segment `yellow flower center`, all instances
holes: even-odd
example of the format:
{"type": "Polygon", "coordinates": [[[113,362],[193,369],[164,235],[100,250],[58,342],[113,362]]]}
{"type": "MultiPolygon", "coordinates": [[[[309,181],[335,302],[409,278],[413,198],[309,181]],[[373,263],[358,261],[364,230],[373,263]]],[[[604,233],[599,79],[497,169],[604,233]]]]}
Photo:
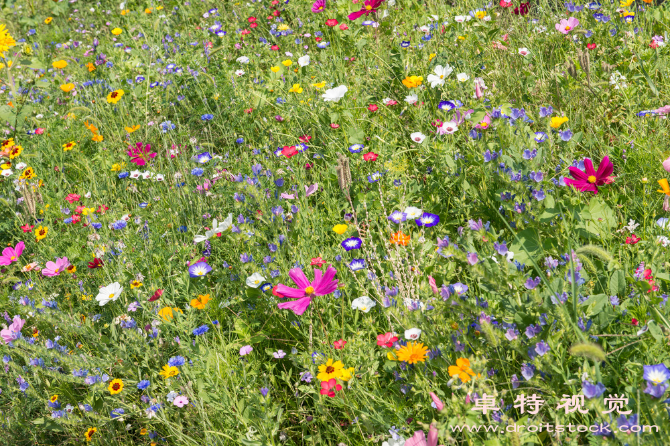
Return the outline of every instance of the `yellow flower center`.
{"type": "Polygon", "coordinates": [[[56,273],[60,272],[59,271],[59,268],[57,268],[53,271],[56,273]]]}
{"type": "Polygon", "coordinates": [[[367,10],[371,10],[372,8],[372,6],[370,5],[366,5],[365,9],[367,10]]]}
{"type": "Polygon", "coordinates": [[[588,177],[587,181],[590,183],[596,183],[597,180],[595,176],[592,175],[588,177]]]}
{"type": "Polygon", "coordinates": [[[114,295],[113,293],[109,295],[109,299],[111,299],[115,296],[114,295]]]}
{"type": "Polygon", "coordinates": [[[310,295],[314,293],[314,287],[310,286],[309,286],[304,290],[307,295],[310,295]]]}
{"type": "Polygon", "coordinates": [[[570,31],[571,29],[571,27],[570,26],[566,26],[565,29],[566,31],[570,31]]]}

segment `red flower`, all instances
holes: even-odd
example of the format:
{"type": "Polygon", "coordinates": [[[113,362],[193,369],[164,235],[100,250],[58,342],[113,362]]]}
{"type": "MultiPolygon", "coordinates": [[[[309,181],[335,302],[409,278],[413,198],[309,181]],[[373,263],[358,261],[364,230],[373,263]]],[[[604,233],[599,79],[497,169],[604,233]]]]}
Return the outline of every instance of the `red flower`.
{"type": "Polygon", "coordinates": [[[373,152],[369,152],[363,155],[363,159],[366,161],[374,161],[378,158],[378,154],[377,154],[373,152]]]}
{"type": "Polygon", "coordinates": [[[395,100],[389,100],[385,102],[385,105],[388,106],[393,106],[398,104],[399,103],[395,100]]]}
{"type": "Polygon", "coordinates": [[[322,41],[322,38],[320,37],[316,37],[315,39],[317,43],[322,41]]]}
{"type": "Polygon", "coordinates": [[[637,319],[633,318],[631,320],[631,324],[635,326],[638,326],[639,325],[639,321],[637,319]]]}
{"type": "Polygon", "coordinates": [[[633,244],[633,245],[639,242],[641,239],[634,234],[633,233],[631,237],[627,237],[625,241],[626,244],[633,244]]]}
{"type": "Polygon", "coordinates": [[[326,25],[330,27],[332,27],[336,26],[339,22],[335,19],[330,19],[326,21],[326,25]]]}
{"type": "Polygon", "coordinates": [[[508,2],[504,0],[500,0],[500,6],[504,8],[507,8],[512,6],[513,5],[512,2],[508,2]]]}
{"type": "Polygon", "coordinates": [[[93,261],[88,263],[88,268],[90,269],[94,269],[102,267],[104,264],[102,260],[98,258],[94,258],[94,260],[93,261]]]}
{"type": "Polygon", "coordinates": [[[332,123],[330,124],[331,128],[336,129],[337,129],[341,126],[340,125],[335,123],[332,123]]]}
{"type": "Polygon", "coordinates": [[[597,173],[594,169],[591,159],[587,158],[584,161],[585,171],[582,171],[576,167],[573,166],[569,168],[571,176],[575,179],[565,179],[566,183],[573,186],[576,189],[585,192],[590,191],[597,195],[598,187],[604,185],[607,177],[611,175],[613,171],[613,164],[610,162],[609,157],[605,156],[600,164],[597,173]]]}
{"type": "Polygon", "coordinates": [[[339,340],[334,342],[334,348],[337,349],[343,349],[344,345],[348,342],[341,339],[339,340]]]}
{"type": "Polygon", "coordinates": [[[81,214],[84,209],[86,209],[86,206],[82,206],[80,205],[75,208],[74,212],[78,214],[81,214]]]}
{"type": "Polygon", "coordinates": [[[278,292],[277,291],[277,287],[280,285],[277,285],[272,288],[272,293],[274,296],[282,298],[285,297],[284,295],[278,292]]]}
{"type": "Polygon", "coordinates": [[[281,13],[279,10],[276,10],[272,12],[272,15],[275,17],[279,17],[281,13]]]}
{"type": "Polygon", "coordinates": [[[305,169],[308,170],[312,168],[313,166],[312,164],[308,163],[305,164],[305,169]]]}
{"type": "Polygon", "coordinates": [[[97,212],[103,214],[107,213],[105,212],[110,208],[105,205],[101,205],[100,207],[99,205],[97,212]]]}
{"type": "Polygon", "coordinates": [[[589,50],[592,50],[596,48],[597,46],[598,45],[594,43],[590,43],[586,45],[589,50]]]}
{"type": "Polygon", "coordinates": [[[257,18],[256,18],[252,16],[247,19],[249,23],[253,23],[256,22],[257,18]]]}
{"type": "Polygon", "coordinates": [[[373,112],[377,111],[378,110],[378,106],[375,104],[371,104],[368,106],[368,110],[372,111],[373,112]]]}
{"type": "Polygon", "coordinates": [[[313,258],[311,260],[310,266],[316,266],[320,268],[324,264],[326,263],[320,256],[319,257],[313,258]]]}
{"type": "Polygon", "coordinates": [[[517,6],[514,10],[514,14],[517,15],[527,15],[529,12],[530,4],[531,3],[527,2],[525,3],[521,3],[518,8],[517,6]]]}
{"type": "Polygon", "coordinates": [[[241,31],[240,34],[242,35],[246,35],[251,33],[252,32],[247,29],[245,29],[241,31]]]}
{"type": "Polygon", "coordinates": [[[377,345],[386,348],[390,348],[393,346],[394,342],[398,341],[399,338],[396,336],[391,332],[386,332],[388,333],[378,335],[377,338],[377,345]]]}
{"type": "Polygon", "coordinates": [[[255,28],[259,25],[256,23],[252,23],[248,26],[250,26],[250,28],[255,28]]]}
{"type": "Polygon", "coordinates": [[[343,23],[343,24],[340,25],[339,29],[342,30],[347,30],[349,29],[348,25],[347,25],[343,23]]]}
{"type": "Polygon", "coordinates": [[[34,227],[34,225],[31,225],[27,224],[23,226],[20,226],[24,233],[32,232],[32,230],[34,227]]]}
{"type": "Polygon", "coordinates": [[[310,142],[308,141],[312,139],[312,137],[308,135],[304,135],[300,137],[299,136],[299,141],[300,141],[304,143],[310,142]]]}
{"type": "Polygon", "coordinates": [[[152,302],[157,300],[162,296],[163,292],[163,290],[161,289],[157,289],[151,298],[148,299],[149,302],[152,302]]]}
{"type": "Polygon", "coordinates": [[[67,201],[71,204],[80,200],[80,195],[76,194],[68,194],[66,198],[64,199],[67,201]]]}
{"type": "Polygon", "coordinates": [[[328,381],[321,381],[321,388],[320,392],[322,395],[326,395],[331,398],[335,396],[335,391],[339,391],[342,390],[342,386],[336,382],[334,378],[328,381]]]}
{"type": "Polygon", "coordinates": [[[298,153],[298,152],[295,146],[284,146],[281,152],[281,154],[287,157],[287,158],[291,158],[293,156],[298,153]]]}
{"type": "Polygon", "coordinates": [[[72,218],[72,223],[75,224],[80,222],[81,221],[81,217],[78,215],[73,215],[72,218]]]}
{"type": "Polygon", "coordinates": [[[271,48],[271,50],[276,51],[280,50],[279,49],[279,46],[277,45],[272,45],[271,48]]]}
{"type": "Polygon", "coordinates": [[[658,44],[656,40],[653,40],[649,45],[650,48],[654,49],[658,48],[659,45],[658,44]]]}
{"type": "Polygon", "coordinates": [[[251,114],[253,112],[253,108],[247,108],[249,109],[245,109],[244,112],[247,114],[251,114]]]}

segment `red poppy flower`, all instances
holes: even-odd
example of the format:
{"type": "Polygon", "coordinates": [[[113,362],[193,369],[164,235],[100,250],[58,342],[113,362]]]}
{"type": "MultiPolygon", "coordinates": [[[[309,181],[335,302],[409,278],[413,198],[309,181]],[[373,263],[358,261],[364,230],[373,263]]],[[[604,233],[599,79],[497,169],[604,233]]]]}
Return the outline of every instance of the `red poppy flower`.
{"type": "Polygon", "coordinates": [[[80,222],[81,221],[81,217],[78,215],[73,215],[72,218],[72,223],[75,224],[80,222]]]}
{"type": "Polygon", "coordinates": [[[308,141],[312,139],[312,137],[308,135],[304,135],[300,137],[299,136],[299,141],[300,141],[304,143],[310,142],[308,141]]]}
{"type": "Polygon", "coordinates": [[[378,110],[378,106],[375,104],[371,104],[368,106],[368,110],[372,111],[373,112],[377,111],[378,110]]]}
{"type": "Polygon", "coordinates": [[[298,153],[298,152],[295,146],[284,146],[281,152],[282,154],[288,158],[290,158],[293,156],[298,153]]]}
{"type": "Polygon", "coordinates": [[[316,37],[315,39],[317,43],[322,41],[322,38],[320,37],[316,37]]]}
{"type": "Polygon", "coordinates": [[[330,19],[326,21],[326,25],[330,27],[332,27],[336,26],[339,22],[335,19],[330,19]]]}
{"type": "Polygon", "coordinates": [[[332,379],[328,381],[321,381],[321,388],[320,392],[322,395],[326,395],[331,398],[335,396],[335,391],[339,391],[342,390],[342,386],[337,383],[336,379],[332,379]]]}
{"type": "Polygon", "coordinates": [[[632,236],[626,238],[625,243],[628,244],[633,244],[633,245],[639,242],[641,239],[634,234],[630,235],[632,236]]]}
{"type": "Polygon", "coordinates": [[[349,29],[348,25],[347,25],[343,23],[343,24],[340,25],[339,29],[342,30],[347,30],[349,29]]]}
{"type": "Polygon", "coordinates": [[[102,267],[104,264],[102,260],[98,258],[94,258],[94,260],[93,261],[88,263],[88,268],[90,269],[94,269],[102,267]]]}
{"type": "Polygon", "coordinates": [[[369,152],[363,155],[363,159],[366,161],[376,161],[379,155],[373,152],[369,152]]]}
{"type": "Polygon", "coordinates": [[[279,10],[276,10],[272,12],[272,15],[275,17],[279,17],[281,13],[279,10]]]}
{"type": "Polygon", "coordinates": [[[337,349],[343,349],[344,345],[348,342],[341,339],[339,340],[334,342],[334,348],[337,349]]]}
{"type": "Polygon", "coordinates": [[[589,50],[592,50],[596,48],[597,46],[598,45],[594,43],[590,43],[586,45],[589,50]]]}
{"type": "Polygon", "coordinates": [[[259,25],[256,23],[252,23],[248,26],[250,26],[250,28],[255,28],[259,25]]]}
{"type": "Polygon", "coordinates": [[[249,23],[253,23],[257,21],[257,18],[256,18],[252,16],[247,19],[249,23]]]}
{"type": "Polygon", "coordinates": [[[66,198],[64,199],[67,201],[71,204],[80,200],[80,195],[76,194],[68,194],[66,198]]]}
{"type": "Polygon", "coordinates": [[[639,321],[637,319],[633,318],[631,320],[631,324],[635,326],[638,326],[639,325],[639,321]]]}
{"type": "Polygon", "coordinates": [[[279,46],[277,45],[272,45],[271,48],[271,50],[276,51],[280,50],[279,49],[279,46]]]}
{"type": "Polygon", "coordinates": [[[163,292],[163,290],[161,289],[157,289],[151,298],[148,299],[149,302],[152,302],[157,300],[162,296],[163,292]]]}
{"type": "Polygon", "coordinates": [[[311,260],[310,266],[316,266],[320,268],[323,264],[327,263],[323,260],[319,255],[319,257],[313,258],[311,260]]]}
{"type": "Polygon", "coordinates": [[[649,45],[650,48],[654,49],[658,48],[659,45],[658,45],[657,41],[653,40],[649,45]]]}

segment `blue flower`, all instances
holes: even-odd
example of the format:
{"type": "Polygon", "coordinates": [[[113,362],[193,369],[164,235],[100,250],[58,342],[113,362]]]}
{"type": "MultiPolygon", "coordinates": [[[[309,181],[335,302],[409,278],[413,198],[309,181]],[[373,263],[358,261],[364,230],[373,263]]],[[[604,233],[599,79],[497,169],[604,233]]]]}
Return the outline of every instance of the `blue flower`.
{"type": "Polygon", "coordinates": [[[211,114],[204,114],[201,116],[201,120],[204,121],[211,121],[213,119],[213,115],[211,114]]]}
{"type": "Polygon", "coordinates": [[[362,245],[362,241],[360,238],[356,237],[350,237],[342,242],[341,245],[347,252],[354,249],[359,249],[362,245]]]}
{"type": "Polygon", "coordinates": [[[400,46],[403,48],[408,48],[410,45],[410,41],[402,41],[400,46]]]}
{"type": "Polygon", "coordinates": [[[361,144],[353,144],[347,149],[352,153],[360,153],[365,146],[361,144]]]}
{"type": "Polygon", "coordinates": [[[358,271],[363,269],[367,266],[364,259],[353,259],[348,265],[352,272],[353,271],[358,271]]]}
{"type": "Polygon", "coordinates": [[[573,135],[573,132],[569,129],[564,130],[566,131],[560,131],[559,134],[561,140],[565,142],[570,141],[573,135]]]}
{"type": "Polygon", "coordinates": [[[245,143],[244,142],[244,139],[240,137],[241,138],[236,139],[236,143],[241,144],[245,143]]]}
{"type": "Polygon", "coordinates": [[[547,140],[548,139],[548,135],[544,132],[535,132],[535,136],[534,138],[536,142],[541,143],[547,140]]]}
{"type": "Polygon", "coordinates": [[[124,409],[120,408],[118,408],[113,410],[112,409],[110,416],[111,414],[111,418],[114,419],[124,415],[124,409]]]}
{"type": "Polygon", "coordinates": [[[438,215],[425,212],[424,212],[420,218],[415,220],[415,221],[418,226],[423,226],[427,228],[430,227],[437,225],[439,223],[440,219],[438,215]]]}
{"type": "Polygon", "coordinates": [[[129,172],[122,172],[118,174],[118,178],[121,179],[127,178],[129,176],[129,172]]]}
{"type": "Polygon", "coordinates": [[[606,389],[602,383],[598,383],[594,385],[587,381],[582,381],[582,390],[587,399],[591,399],[600,397],[604,393],[606,389]]]}
{"type": "Polygon", "coordinates": [[[163,133],[167,133],[167,132],[176,128],[175,124],[174,124],[170,121],[164,121],[164,122],[160,124],[161,130],[162,128],[163,133]]]}
{"type": "Polygon", "coordinates": [[[202,168],[194,168],[193,170],[192,168],[191,174],[198,177],[203,175],[204,171],[202,168]]]}
{"type": "Polygon", "coordinates": [[[454,109],[457,108],[455,104],[451,101],[441,101],[438,105],[438,109],[444,111],[449,111],[454,109]]]}
{"type": "Polygon", "coordinates": [[[168,365],[171,366],[178,367],[184,365],[185,361],[185,358],[181,356],[174,356],[176,357],[171,357],[168,361],[168,365]]]}
{"type": "Polygon", "coordinates": [[[202,335],[208,331],[209,329],[210,328],[206,325],[203,325],[193,330],[193,334],[197,336],[202,335]]]}
{"type": "Polygon", "coordinates": [[[381,173],[377,171],[370,175],[368,175],[368,182],[371,183],[375,183],[379,181],[381,179],[382,175],[381,173]]]}
{"type": "Polygon", "coordinates": [[[149,387],[150,383],[150,381],[146,380],[142,380],[137,384],[137,388],[140,390],[144,390],[149,387]]]}

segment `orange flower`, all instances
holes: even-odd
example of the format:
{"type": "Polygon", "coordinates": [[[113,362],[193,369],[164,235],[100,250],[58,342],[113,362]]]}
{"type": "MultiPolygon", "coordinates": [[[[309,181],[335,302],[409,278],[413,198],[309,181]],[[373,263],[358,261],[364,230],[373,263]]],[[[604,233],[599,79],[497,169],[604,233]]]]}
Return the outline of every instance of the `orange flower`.
{"type": "Polygon", "coordinates": [[[90,62],[88,63],[86,64],[88,65],[86,65],[90,73],[91,72],[93,71],[96,70],[96,68],[94,64],[90,62]]]}
{"type": "Polygon", "coordinates": [[[390,241],[391,244],[395,244],[403,246],[407,246],[408,245],[410,240],[410,236],[405,234],[400,231],[396,233],[392,234],[392,237],[390,241]]]}
{"type": "Polygon", "coordinates": [[[448,372],[451,377],[457,376],[465,383],[471,380],[471,376],[475,376],[475,373],[471,370],[470,365],[470,361],[466,358],[459,358],[456,362],[457,366],[451,366],[448,368],[448,372]]]}
{"type": "Polygon", "coordinates": [[[92,140],[96,142],[100,142],[104,139],[102,135],[96,134],[92,137],[92,140]]]}
{"type": "Polygon", "coordinates": [[[93,125],[88,123],[88,121],[85,121],[84,123],[85,127],[89,130],[94,134],[97,134],[98,132],[98,128],[93,125]]]}
{"type": "Polygon", "coordinates": [[[192,307],[201,310],[205,308],[205,306],[210,299],[210,294],[205,294],[207,295],[199,295],[197,299],[192,299],[190,303],[192,307]]]}
{"type": "Polygon", "coordinates": [[[60,86],[60,89],[64,92],[69,92],[75,88],[75,85],[72,83],[68,83],[60,86]]]}
{"type": "Polygon", "coordinates": [[[164,319],[166,321],[171,321],[174,316],[173,309],[175,313],[176,312],[183,313],[181,309],[177,308],[163,307],[158,313],[158,315],[164,319]]]}
{"type": "Polygon", "coordinates": [[[132,133],[139,129],[140,127],[140,125],[134,125],[136,126],[129,127],[125,127],[125,129],[128,133],[132,133]]]}

